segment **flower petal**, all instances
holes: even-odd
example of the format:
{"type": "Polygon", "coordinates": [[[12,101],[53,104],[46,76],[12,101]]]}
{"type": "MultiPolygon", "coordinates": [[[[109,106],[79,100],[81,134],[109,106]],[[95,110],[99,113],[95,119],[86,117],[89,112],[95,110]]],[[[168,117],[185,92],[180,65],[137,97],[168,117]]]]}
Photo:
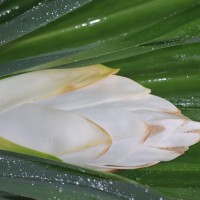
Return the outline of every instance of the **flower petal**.
{"type": "Polygon", "coordinates": [[[65,110],[70,110],[78,108],[82,108],[90,106],[98,105],[98,104],[117,101],[121,100],[126,99],[130,96],[134,96],[135,97],[140,96],[146,94],[150,92],[150,90],[127,78],[119,76],[113,75],[86,87],[61,95],[54,97],[42,100],[37,102],[39,104],[65,110]]]}
{"type": "Polygon", "coordinates": [[[145,146],[149,146],[168,149],[172,148],[181,147],[187,147],[192,145],[196,143],[200,140],[200,123],[191,121],[192,120],[178,119],[164,119],[166,120],[161,120],[155,121],[151,123],[153,128],[151,132],[147,138],[146,139],[144,143],[145,146]]]}
{"type": "Polygon", "coordinates": [[[84,67],[80,68],[60,69],[54,69],[44,70],[27,73],[12,77],[0,80],[0,93],[3,94],[0,98],[0,112],[5,111],[16,106],[29,102],[36,100],[53,96],[74,90],[91,84],[108,76],[117,72],[119,70],[108,68],[102,65],[95,65],[93,66],[84,67]]]}
{"type": "Polygon", "coordinates": [[[161,149],[150,147],[141,147],[128,156],[127,156],[122,160],[116,164],[114,164],[111,162],[110,162],[106,165],[94,165],[92,162],[91,167],[96,167],[100,168],[100,167],[109,169],[132,169],[144,167],[149,166],[156,164],[161,161],[168,161],[173,159],[181,155],[181,153],[174,151],[169,150],[161,149]]]}
{"type": "Polygon", "coordinates": [[[98,157],[108,149],[111,143],[111,139],[109,135],[100,127],[86,119],[78,115],[68,112],[44,107],[32,104],[26,104],[0,114],[0,123],[1,131],[0,136],[17,144],[38,151],[45,153],[51,154],[56,156],[68,154],[75,152],[84,150],[90,147],[91,151],[90,155],[85,153],[85,159],[90,161],[98,157]],[[97,147],[94,152],[91,147],[97,147]]]}
{"type": "MultiPolygon", "coordinates": [[[[87,118],[97,124],[109,133],[112,138],[112,144],[104,155],[103,154],[98,158],[89,163],[89,167],[106,168],[107,167],[111,169],[124,168],[135,168],[153,165],[161,161],[166,161],[176,158],[187,150],[189,146],[199,141],[199,134],[195,134],[199,130],[195,124],[196,132],[193,133],[194,129],[189,129],[187,134],[183,134],[180,129],[188,121],[173,104],[162,98],[149,94],[149,90],[137,84],[131,80],[126,78],[113,75],[92,85],[62,95],[37,102],[36,103],[62,110],[70,110],[87,118]]],[[[74,162],[72,156],[70,162],[74,162]]]]}
{"type": "Polygon", "coordinates": [[[118,162],[123,159],[125,155],[129,154],[137,149],[141,144],[147,136],[149,131],[148,128],[144,122],[130,112],[110,105],[106,105],[102,104],[97,106],[90,107],[79,109],[73,111],[93,121],[101,127],[107,132],[109,133],[112,138],[112,144],[106,153],[97,159],[92,162],[94,164],[98,164],[102,165],[107,164],[110,162],[114,164],[118,162]]]}
{"type": "Polygon", "coordinates": [[[4,139],[6,138],[0,137],[0,149],[3,150],[15,152],[28,155],[35,156],[48,159],[59,161],[62,161],[59,158],[52,155],[40,152],[33,149],[30,149],[26,147],[16,144],[14,142],[4,139]]]}
{"type": "Polygon", "coordinates": [[[131,97],[130,95],[129,98],[125,100],[114,102],[111,104],[113,105],[121,107],[130,111],[144,110],[147,111],[160,111],[173,114],[179,114],[180,112],[173,104],[166,100],[157,96],[156,96],[149,94],[145,94],[145,95],[141,97],[139,96],[135,96],[134,93],[131,97]]]}

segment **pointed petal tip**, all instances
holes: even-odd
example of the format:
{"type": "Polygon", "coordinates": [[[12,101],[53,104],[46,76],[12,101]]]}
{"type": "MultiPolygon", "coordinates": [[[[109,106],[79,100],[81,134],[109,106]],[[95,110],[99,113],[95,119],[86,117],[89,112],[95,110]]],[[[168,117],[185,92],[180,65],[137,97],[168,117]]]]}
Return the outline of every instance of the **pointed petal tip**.
{"type": "Polygon", "coordinates": [[[107,67],[101,64],[97,64],[97,65],[86,66],[77,68],[61,69],[57,69],[59,70],[63,70],[59,72],[65,76],[66,73],[66,77],[64,77],[64,82],[63,80],[64,87],[62,88],[53,95],[58,95],[62,94],[75,90],[82,88],[95,83],[111,75],[116,74],[118,73],[119,69],[115,69],[107,67]]]}
{"type": "Polygon", "coordinates": [[[184,135],[186,138],[187,136],[188,146],[189,146],[193,145],[199,142],[200,140],[200,122],[198,122],[190,120],[186,120],[184,124],[177,130],[184,135]]]}
{"type": "Polygon", "coordinates": [[[57,69],[52,69],[40,70],[26,73],[0,80],[0,93],[5,94],[0,97],[0,112],[2,112],[23,104],[26,103],[34,102],[41,99],[47,98],[81,88],[90,85],[111,75],[117,73],[120,69],[113,69],[100,64],[95,65],[77,68],[57,69]],[[20,85],[20,88],[16,87],[20,85]]]}
{"type": "Polygon", "coordinates": [[[93,65],[81,67],[78,69],[84,69],[93,70],[97,73],[103,74],[107,74],[111,75],[112,74],[116,74],[118,73],[120,69],[118,68],[111,68],[101,64],[95,64],[97,65],[93,65]]]}

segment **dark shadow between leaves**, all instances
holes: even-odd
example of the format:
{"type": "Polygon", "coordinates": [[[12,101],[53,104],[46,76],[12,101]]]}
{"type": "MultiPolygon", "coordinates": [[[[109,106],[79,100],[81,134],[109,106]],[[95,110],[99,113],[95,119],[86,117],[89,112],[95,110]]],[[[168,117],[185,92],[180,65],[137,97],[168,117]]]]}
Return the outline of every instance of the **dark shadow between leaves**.
{"type": "Polygon", "coordinates": [[[31,198],[25,197],[24,197],[13,194],[1,191],[0,192],[0,200],[36,200],[31,198]]]}

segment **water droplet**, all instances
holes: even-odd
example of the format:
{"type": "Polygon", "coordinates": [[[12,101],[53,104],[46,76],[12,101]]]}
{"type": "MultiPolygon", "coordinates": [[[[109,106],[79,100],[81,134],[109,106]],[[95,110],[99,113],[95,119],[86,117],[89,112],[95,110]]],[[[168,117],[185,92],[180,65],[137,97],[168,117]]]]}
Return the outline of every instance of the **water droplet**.
{"type": "Polygon", "coordinates": [[[77,181],[74,183],[77,185],[81,184],[77,181]]]}
{"type": "Polygon", "coordinates": [[[87,25],[87,23],[83,23],[82,26],[83,27],[87,25]]]}
{"type": "Polygon", "coordinates": [[[89,22],[91,26],[92,25],[93,25],[101,21],[100,19],[97,19],[93,20],[89,22]]]}

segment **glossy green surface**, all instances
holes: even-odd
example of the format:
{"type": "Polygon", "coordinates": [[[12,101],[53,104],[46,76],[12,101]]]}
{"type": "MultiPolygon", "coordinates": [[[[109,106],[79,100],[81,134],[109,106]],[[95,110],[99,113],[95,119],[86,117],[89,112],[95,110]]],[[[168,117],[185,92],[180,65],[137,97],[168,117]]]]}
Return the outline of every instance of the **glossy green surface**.
{"type": "Polygon", "coordinates": [[[170,199],[146,187],[141,186],[138,184],[125,178],[110,174],[102,173],[95,171],[80,168],[80,167],[73,166],[62,163],[31,157],[14,153],[11,153],[0,151],[0,191],[5,192],[1,194],[12,193],[15,195],[19,195],[36,199],[44,200],[48,199],[77,200],[87,200],[85,199],[93,200],[97,199],[106,200],[124,199],[131,200],[131,199],[138,200],[142,199],[147,200],[151,199],[158,200],[162,199],[166,200],[170,199]]]}
{"type": "MultiPolygon", "coordinates": [[[[151,89],[153,94],[166,98],[176,105],[187,116],[194,120],[200,121],[200,8],[200,0],[154,0],[101,0],[103,1],[94,0],[85,2],[77,9],[72,12],[66,12],[55,18],[48,18],[52,22],[45,21],[46,17],[40,20],[35,28],[31,22],[20,26],[20,30],[24,30],[23,35],[17,33],[17,22],[16,16],[21,17],[19,12],[15,16],[7,15],[7,19],[4,17],[0,26],[0,34],[4,33],[5,38],[0,37],[1,41],[7,39],[7,43],[3,42],[0,48],[0,77],[4,78],[11,75],[28,71],[55,67],[62,68],[83,66],[92,64],[103,63],[110,67],[121,68],[119,75],[129,77],[151,89]],[[5,29],[6,20],[11,24],[9,28],[5,29]],[[15,28],[15,34],[11,33],[12,28],[12,21],[15,28]],[[13,35],[11,38],[6,36],[13,35]]],[[[168,195],[183,200],[199,200],[200,192],[200,143],[190,148],[186,154],[175,160],[144,169],[119,171],[117,174],[151,187],[168,195]]],[[[11,1],[7,0],[0,7],[0,13],[4,11],[7,3],[7,10],[11,5],[11,1]]],[[[28,191],[32,194],[36,191],[38,191],[38,187],[31,186],[28,191]]],[[[107,194],[99,194],[99,199],[114,197],[107,194]]],[[[30,5],[26,4],[26,9],[30,9],[35,1],[30,1],[30,5]]],[[[85,187],[85,189],[86,197],[92,191],[85,187]]],[[[39,14],[32,12],[33,17],[39,17],[41,13],[39,14]]],[[[27,168],[37,163],[29,164],[27,159],[26,164],[27,168]]],[[[48,1],[52,5],[58,1],[52,0],[48,1]]],[[[25,5],[24,1],[19,1],[21,6],[25,5]]],[[[29,180],[20,178],[21,182],[29,180]]],[[[84,191],[82,187],[81,192],[84,197],[84,191]]],[[[68,3],[73,2],[65,0],[64,3],[68,3]]],[[[9,157],[10,161],[17,159],[9,157]]],[[[37,183],[45,186],[44,182],[37,183]]],[[[54,175],[50,169],[50,176],[54,175]]],[[[114,179],[110,175],[109,180],[114,179]]],[[[49,183],[45,187],[49,189],[49,183]]],[[[12,180],[10,176],[7,181],[12,180]]],[[[47,10],[42,14],[47,14],[47,10]]],[[[63,172],[69,169],[63,169],[63,172]]],[[[7,192],[15,193],[7,190],[7,192]]],[[[40,163],[46,162],[45,160],[40,163]]]]}
{"type": "MultiPolygon", "coordinates": [[[[167,1],[163,0],[147,0],[143,1],[139,0],[134,1],[126,0],[128,1],[121,0],[117,1],[109,0],[98,1],[96,0],[79,9],[60,18],[55,21],[20,38],[2,47],[0,51],[1,62],[22,58],[29,56],[35,56],[39,54],[66,49],[77,48],[90,44],[95,44],[96,48],[92,49],[92,53],[86,51],[81,59],[90,58],[97,56],[110,54],[114,52],[132,47],[137,47],[143,45],[147,45],[152,47],[157,46],[161,48],[184,43],[193,42],[199,37],[199,7],[200,9],[199,0],[171,0],[167,1]]],[[[33,19],[33,23],[29,22],[30,28],[36,22],[33,19]]],[[[71,61],[73,62],[77,59],[73,59],[71,61]]]]}
{"type": "Polygon", "coordinates": [[[39,3],[43,1],[39,0],[32,0],[26,1],[18,0],[12,1],[14,0],[7,0],[1,4],[0,7],[0,24],[11,20],[16,17],[23,13],[29,9],[30,9],[34,6],[35,6],[39,3]]]}
{"type": "MultiPolygon", "coordinates": [[[[21,1],[23,0],[16,2],[15,8],[22,8],[23,6],[27,8],[27,11],[26,11],[22,9],[18,12],[22,12],[17,16],[15,17],[11,20],[9,20],[9,16],[8,15],[8,20],[4,21],[4,23],[0,24],[0,45],[2,45],[6,44],[31,32],[41,27],[46,25],[51,22],[64,15],[71,12],[84,5],[91,1],[92,0],[75,0],[77,1],[70,0],[66,0],[62,1],[58,0],[50,0],[40,1],[34,2],[30,1],[30,5],[27,6],[27,1],[21,1]],[[32,4],[37,2],[37,5],[32,4]]],[[[13,2],[7,1],[1,6],[5,5],[6,6],[10,7],[12,3],[13,2]]],[[[8,11],[8,10],[5,12],[10,12],[12,13],[14,11],[8,11]]]]}

